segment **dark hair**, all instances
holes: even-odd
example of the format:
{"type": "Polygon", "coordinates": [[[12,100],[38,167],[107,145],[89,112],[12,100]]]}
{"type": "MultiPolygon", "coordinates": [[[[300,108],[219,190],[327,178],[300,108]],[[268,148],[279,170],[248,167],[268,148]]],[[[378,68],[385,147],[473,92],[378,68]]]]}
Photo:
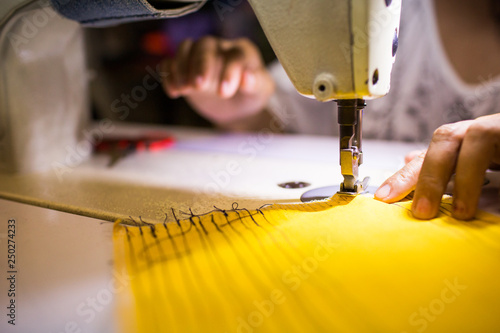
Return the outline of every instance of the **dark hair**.
{"type": "Polygon", "coordinates": [[[500,25],[500,0],[490,0],[491,5],[491,9],[496,22],[500,25]]]}

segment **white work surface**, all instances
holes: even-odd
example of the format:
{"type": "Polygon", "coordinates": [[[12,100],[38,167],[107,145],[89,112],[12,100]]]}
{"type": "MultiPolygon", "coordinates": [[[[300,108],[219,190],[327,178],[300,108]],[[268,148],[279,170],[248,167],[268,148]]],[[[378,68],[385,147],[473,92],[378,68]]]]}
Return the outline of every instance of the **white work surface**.
{"type": "MultiPolygon", "coordinates": [[[[310,189],[330,185],[339,185],[342,179],[338,159],[338,139],[329,137],[297,136],[272,134],[265,131],[251,135],[218,133],[192,129],[115,125],[114,136],[126,135],[131,136],[158,132],[172,135],[177,141],[173,148],[158,152],[140,152],[126,157],[111,168],[106,167],[110,156],[96,154],[82,164],[58,176],[55,168],[39,175],[0,175],[0,197],[49,208],[112,221],[118,218],[141,217],[146,221],[162,221],[171,208],[185,210],[192,208],[195,213],[211,210],[215,204],[220,208],[230,208],[233,202],[237,201],[241,207],[256,208],[269,203],[298,201],[302,193],[310,189]],[[292,181],[303,181],[312,184],[308,189],[283,189],[276,184],[292,181]]],[[[403,164],[403,157],[408,151],[425,147],[420,144],[410,144],[366,141],[363,148],[365,162],[360,169],[361,175],[370,175],[372,185],[378,185],[403,164]]]]}
{"type": "MultiPolygon", "coordinates": [[[[140,217],[146,221],[162,221],[171,208],[200,213],[211,210],[213,205],[225,209],[237,201],[240,208],[256,208],[264,204],[279,202],[297,202],[305,190],[341,183],[341,177],[338,162],[338,138],[280,135],[265,132],[249,135],[220,133],[190,129],[123,125],[115,129],[113,135],[136,135],[161,132],[172,135],[176,140],[175,147],[159,152],[141,152],[127,157],[111,168],[106,167],[109,157],[98,154],[59,178],[53,170],[37,175],[0,175],[0,230],[2,274],[6,274],[7,234],[7,220],[13,218],[17,221],[17,307],[16,327],[6,324],[7,280],[2,275],[0,287],[2,310],[0,332],[114,332],[113,304],[114,290],[127,283],[118,272],[112,271],[112,224],[103,220],[112,221],[117,218],[140,217]],[[283,189],[276,184],[292,181],[310,182],[310,187],[302,189],[283,189]],[[93,310],[90,303],[93,299],[99,299],[93,310]]],[[[372,177],[371,185],[377,185],[403,165],[403,157],[410,150],[425,148],[423,144],[412,144],[365,141],[363,149],[365,162],[361,168],[361,174],[372,177]]],[[[493,195],[490,206],[498,212],[498,195],[493,195]]]]}

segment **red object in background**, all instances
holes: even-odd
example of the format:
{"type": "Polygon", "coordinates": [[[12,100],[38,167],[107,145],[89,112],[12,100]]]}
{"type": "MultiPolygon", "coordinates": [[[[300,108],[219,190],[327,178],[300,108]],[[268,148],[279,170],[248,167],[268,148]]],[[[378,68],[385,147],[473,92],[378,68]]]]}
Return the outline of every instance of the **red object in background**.
{"type": "Polygon", "coordinates": [[[174,53],[172,49],[170,40],[169,40],[168,36],[160,31],[153,31],[146,34],[142,37],[141,45],[143,50],[148,54],[156,56],[170,56],[174,53]]]}
{"type": "Polygon", "coordinates": [[[114,165],[121,159],[132,153],[139,151],[149,151],[154,152],[168,149],[174,145],[175,141],[174,137],[164,137],[156,139],[147,138],[131,139],[106,139],[95,145],[95,151],[109,154],[111,157],[108,167],[112,167],[114,165]]]}
{"type": "Polygon", "coordinates": [[[139,151],[145,150],[154,151],[158,151],[163,150],[169,148],[174,144],[174,140],[171,138],[164,138],[166,139],[156,140],[149,140],[138,141],[136,144],[136,149],[139,151]]]}

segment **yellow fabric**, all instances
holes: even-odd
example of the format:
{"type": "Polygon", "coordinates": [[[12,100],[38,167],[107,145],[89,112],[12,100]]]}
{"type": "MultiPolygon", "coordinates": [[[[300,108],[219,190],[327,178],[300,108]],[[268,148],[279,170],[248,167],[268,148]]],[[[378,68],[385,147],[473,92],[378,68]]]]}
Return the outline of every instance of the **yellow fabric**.
{"type": "Polygon", "coordinates": [[[389,205],[364,196],[355,197],[336,195],[327,201],[306,204],[274,205],[258,211],[217,211],[201,216],[192,216],[182,221],[152,226],[130,227],[116,222],[114,232],[117,271],[126,270],[130,276],[130,290],[120,294],[120,316],[123,326],[121,331],[139,332],[422,332],[499,332],[500,325],[500,218],[480,212],[476,221],[458,222],[449,216],[450,202],[443,202],[440,216],[432,221],[413,220],[409,209],[411,202],[389,205]]]}

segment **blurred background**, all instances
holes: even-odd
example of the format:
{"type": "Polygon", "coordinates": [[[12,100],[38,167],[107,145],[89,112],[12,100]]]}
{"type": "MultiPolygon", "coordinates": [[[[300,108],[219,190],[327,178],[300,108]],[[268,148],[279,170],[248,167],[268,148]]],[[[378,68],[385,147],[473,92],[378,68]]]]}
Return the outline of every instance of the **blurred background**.
{"type": "Polygon", "coordinates": [[[260,49],[266,64],[274,60],[275,56],[248,2],[244,0],[216,0],[207,2],[200,11],[183,17],[165,20],[157,20],[126,24],[105,28],[86,28],[87,48],[91,78],[92,114],[94,119],[108,118],[114,121],[120,121],[189,126],[211,127],[210,123],[194,112],[183,98],[171,99],[165,94],[163,88],[151,77],[158,63],[165,57],[174,56],[180,43],[187,38],[198,39],[209,34],[228,39],[246,37],[253,41],[260,49]],[[147,75],[148,89],[145,88],[144,80],[147,75]]]}

